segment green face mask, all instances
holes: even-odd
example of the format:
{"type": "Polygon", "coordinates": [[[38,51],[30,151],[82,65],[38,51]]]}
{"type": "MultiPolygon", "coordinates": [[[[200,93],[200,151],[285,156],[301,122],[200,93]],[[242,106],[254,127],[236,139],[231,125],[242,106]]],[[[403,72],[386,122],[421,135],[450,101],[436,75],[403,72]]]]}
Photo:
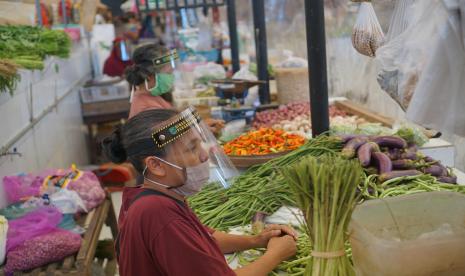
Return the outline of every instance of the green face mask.
{"type": "Polygon", "coordinates": [[[155,78],[156,84],[154,88],[148,89],[148,87],[146,87],[148,91],[149,90],[152,96],[158,96],[171,92],[172,89],[174,84],[174,74],[161,73],[157,74],[156,74],[155,78]]]}

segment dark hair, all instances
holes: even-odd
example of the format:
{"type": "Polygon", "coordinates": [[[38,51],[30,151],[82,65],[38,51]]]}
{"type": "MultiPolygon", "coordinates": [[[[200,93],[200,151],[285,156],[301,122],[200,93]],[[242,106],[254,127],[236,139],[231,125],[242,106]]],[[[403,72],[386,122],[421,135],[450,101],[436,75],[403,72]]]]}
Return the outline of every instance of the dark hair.
{"type": "Polygon", "coordinates": [[[131,67],[126,68],[125,72],[126,80],[133,86],[142,84],[147,78],[154,75],[159,72],[159,68],[153,65],[153,60],[167,53],[168,49],[158,44],[147,44],[137,48],[134,52],[132,59],[134,63],[131,67]]]}
{"type": "Polygon", "coordinates": [[[129,120],[123,125],[116,128],[111,136],[105,138],[102,143],[102,146],[107,157],[114,163],[121,163],[129,160],[138,172],[142,173],[144,168],[143,159],[149,156],[155,156],[162,157],[166,155],[166,148],[158,149],[155,145],[152,139],[152,133],[155,127],[161,123],[179,114],[177,111],[170,109],[154,109],[141,112],[129,120]]]}

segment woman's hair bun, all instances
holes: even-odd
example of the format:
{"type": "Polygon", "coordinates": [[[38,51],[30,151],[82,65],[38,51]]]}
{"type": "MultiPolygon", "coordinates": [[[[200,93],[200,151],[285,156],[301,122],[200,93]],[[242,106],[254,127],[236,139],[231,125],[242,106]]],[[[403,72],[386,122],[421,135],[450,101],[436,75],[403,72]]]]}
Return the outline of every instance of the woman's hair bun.
{"type": "Polygon", "coordinates": [[[105,138],[102,142],[102,144],[103,150],[105,154],[112,162],[117,163],[122,163],[126,161],[127,159],[127,153],[122,142],[121,135],[121,127],[117,127],[111,135],[111,136],[105,138]]]}

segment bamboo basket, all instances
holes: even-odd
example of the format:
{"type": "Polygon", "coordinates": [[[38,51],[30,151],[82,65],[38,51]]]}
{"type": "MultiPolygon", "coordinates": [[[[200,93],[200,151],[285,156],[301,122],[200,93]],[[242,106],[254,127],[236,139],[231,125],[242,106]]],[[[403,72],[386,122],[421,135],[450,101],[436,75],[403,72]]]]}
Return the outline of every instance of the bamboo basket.
{"type": "Polygon", "coordinates": [[[276,79],[278,99],[278,104],[286,104],[291,102],[300,101],[309,101],[309,83],[308,68],[276,68],[276,79]]]}

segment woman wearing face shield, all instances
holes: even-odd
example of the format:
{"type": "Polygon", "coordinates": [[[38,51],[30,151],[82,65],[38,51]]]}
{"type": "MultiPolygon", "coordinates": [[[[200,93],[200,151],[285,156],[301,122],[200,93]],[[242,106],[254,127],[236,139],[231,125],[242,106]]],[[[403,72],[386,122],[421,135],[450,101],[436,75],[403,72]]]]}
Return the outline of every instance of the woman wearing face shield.
{"type": "MultiPolygon", "coordinates": [[[[212,135],[196,114],[189,109],[181,113],[172,110],[158,109],[141,112],[132,118],[123,126],[115,131],[112,136],[104,140],[104,148],[108,156],[115,162],[124,162],[128,159],[144,177],[143,186],[136,188],[126,187],[123,193],[123,202],[118,223],[120,231],[116,243],[116,248],[120,271],[120,275],[250,275],[259,276],[268,274],[281,262],[296,253],[296,233],[290,227],[275,225],[268,226],[261,234],[254,236],[232,235],[210,229],[202,225],[197,217],[188,207],[185,198],[198,192],[209,179],[209,158],[215,159],[219,168],[223,153],[215,150],[215,146],[209,146],[212,135]],[[223,254],[259,247],[267,248],[266,254],[248,266],[235,270],[230,269],[223,254]]],[[[226,177],[230,168],[220,168],[216,173],[226,177]]]]}
{"type": "MultiPolygon", "coordinates": [[[[134,52],[133,57],[134,65],[126,69],[125,73],[126,77],[132,88],[131,95],[131,105],[129,119],[144,110],[162,108],[172,108],[172,93],[175,79],[174,74],[174,64],[178,58],[176,53],[156,44],[149,44],[138,47],[134,52]]],[[[215,133],[219,132],[224,126],[224,122],[220,120],[207,119],[205,123],[209,126],[211,130],[215,133]]]]}
{"type": "Polygon", "coordinates": [[[109,57],[105,60],[103,71],[104,74],[113,77],[123,77],[125,69],[133,64],[130,58],[127,47],[127,42],[122,38],[115,38],[113,42],[113,47],[109,57]]]}

